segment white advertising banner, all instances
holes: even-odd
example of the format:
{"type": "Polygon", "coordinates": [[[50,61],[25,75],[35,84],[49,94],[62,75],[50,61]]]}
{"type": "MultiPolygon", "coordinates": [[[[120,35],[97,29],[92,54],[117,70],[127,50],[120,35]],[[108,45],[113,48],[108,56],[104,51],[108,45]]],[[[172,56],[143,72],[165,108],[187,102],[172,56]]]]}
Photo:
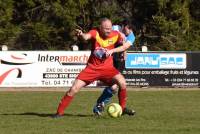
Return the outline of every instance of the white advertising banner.
{"type": "MultiPolygon", "coordinates": [[[[71,86],[73,82],[76,77],[85,67],[91,51],[0,51],[0,87],[66,87],[71,86]]],[[[88,86],[96,86],[96,82],[95,82],[88,86]]]]}

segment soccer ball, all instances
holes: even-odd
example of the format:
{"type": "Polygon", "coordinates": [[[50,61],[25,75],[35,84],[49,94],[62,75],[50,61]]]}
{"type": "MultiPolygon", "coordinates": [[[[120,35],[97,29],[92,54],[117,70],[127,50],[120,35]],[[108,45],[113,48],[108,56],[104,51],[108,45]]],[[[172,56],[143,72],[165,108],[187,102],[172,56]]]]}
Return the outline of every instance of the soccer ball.
{"type": "Polygon", "coordinates": [[[109,116],[116,118],[121,116],[122,114],[122,110],[121,106],[117,103],[110,103],[112,104],[108,105],[107,112],[109,116]]]}

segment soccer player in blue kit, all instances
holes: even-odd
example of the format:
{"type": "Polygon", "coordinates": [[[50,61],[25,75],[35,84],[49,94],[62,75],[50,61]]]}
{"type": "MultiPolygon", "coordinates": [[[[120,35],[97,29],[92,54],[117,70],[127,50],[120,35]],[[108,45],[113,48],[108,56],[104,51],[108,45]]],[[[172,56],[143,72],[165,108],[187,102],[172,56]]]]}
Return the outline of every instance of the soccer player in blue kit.
{"type": "MultiPolygon", "coordinates": [[[[116,93],[118,88],[117,84],[112,85],[114,86],[107,87],[104,89],[102,93],[97,100],[96,104],[93,108],[93,113],[96,115],[101,115],[104,109],[105,105],[109,103],[111,99],[112,96],[116,93]]],[[[122,26],[117,25],[113,25],[112,29],[117,31],[121,33],[123,37],[123,33],[124,35],[124,42],[128,43],[131,45],[128,47],[133,46],[135,40],[135,36],[133,32],[133,25],[129,22],[131,21],[126,20],[122,22],[122,26]]],[[[124,52],[117,56],[118,55],[114,55],[113,57],[114,65],[118,70],[122,71],[124,67],[124,62],[120,62],[123,61],[126,59],[126,53],[124,50],[124,52]]],[[[135,111],[127,108],[125,108],[122,114],[124,115],[125,114],[132,116],[135,114],[135,111]]],[[[118,97],[119,99],[119,94],[118,97]]]]}

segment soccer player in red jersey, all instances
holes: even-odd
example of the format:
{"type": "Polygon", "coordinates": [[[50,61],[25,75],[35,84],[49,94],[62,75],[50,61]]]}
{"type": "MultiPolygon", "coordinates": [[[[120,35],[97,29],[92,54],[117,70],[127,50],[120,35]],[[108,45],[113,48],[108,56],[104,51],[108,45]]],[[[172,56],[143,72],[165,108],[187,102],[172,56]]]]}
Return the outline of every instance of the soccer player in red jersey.
{"type": "MultiPolygon", "coordinates": [[[[117,91],[118,87],[117,84],[115,84],[111,87],[105,87],[102,93],[97,100],[95,105],[93,108],[93,113],[96,115],[102,115],[103,111],[104,111],[104,107],[109,103],[112,97],[117,91]]],[[[122,36],[123,38],[124,36],[124,43],[127,44],[123,46],[127,46],[127,49],[130,46],[134,46],[135,36],[133,32],[134,28],[134,27],[130,20],[125,20],[121,23],[121,27],[120,25],[113,25],[112,29],[120,32],[122,36]]],[[[113,58],[114,63],[114,67],[120,71],[121,73],[125,67],[126,51],[121,52],[123,53],[114,53],[113,58]]],[[[132,109],[125,108],[123,111],[123,115],[126,114],[131,116],[135,115],[136,112],[132,109]]],[[[123,44],[118,44],[120,45],[116,47],[118,47],[123,44]]],[[[120,49],[121,51],[121,48],[120,49]]],[[[115,50],[116,52],[116,49],[115,50]]]]}
{"type": "Polygon", "coordinates": [[[103,18],[102,20],[101,18],[99,29],[95,29],[91,30],[87,33],[84,33],[80,30],[76,29],[77,35],[79,37],[85,40],[92,40],[92,43],[91,54],[88,61],[87,65],[84,70],[80,72],[80,73],[75,80],[72,86],[66,93],[61,100],[58,107],[57,112],[53,117],[56,118],[62,117],[63,114],[64,116],[64,111],[69,105],[77,92],[79,92],[82,87],[86,86],[94,81],[99,80],[105,83],[109,86],[111,86],[116,83],[119,87],[119,103],[121,106],[123,111],[125,109],[126,105],[127,94],[126,93],[126,83],[125,79],[121,73],[113,66],[113,62],[112,53],[117,52],[124,51],[125,48],[126,50],[126,45],[120,48],[116,49],[115,46],[116,45],[122,40],[122,38],[119,32],[115,31],[112,30],[112,24],[111,20],[107,18],[103,18]]]}

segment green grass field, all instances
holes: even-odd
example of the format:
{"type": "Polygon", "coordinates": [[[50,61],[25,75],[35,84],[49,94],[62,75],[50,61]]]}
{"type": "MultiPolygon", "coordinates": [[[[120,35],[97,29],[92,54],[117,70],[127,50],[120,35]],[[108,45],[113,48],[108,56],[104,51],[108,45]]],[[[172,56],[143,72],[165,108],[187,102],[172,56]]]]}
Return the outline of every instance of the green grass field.
{"type": "MultiPolygon", "coordinates": [[[[128,91],[128,106],[134,109],[138,113],[133,117],[125,116],[118,118],[111,118],[105,113],[101,118],[94,117],[92,113],[92,108],[98,95],[100,94],[100,91],[83,91],[78,94],[77,95],[69,107],[65,112],[66,113],[64,117],[60,119],[52,119],[50,116],[55,112],[60,99],[64,94],[64,92],[0,92],[0,134],[200,134],[200,90],[195,91],[128,91]]],[[[115,96],[111,102],[117,102],[117,98],[115,96]]]]}

